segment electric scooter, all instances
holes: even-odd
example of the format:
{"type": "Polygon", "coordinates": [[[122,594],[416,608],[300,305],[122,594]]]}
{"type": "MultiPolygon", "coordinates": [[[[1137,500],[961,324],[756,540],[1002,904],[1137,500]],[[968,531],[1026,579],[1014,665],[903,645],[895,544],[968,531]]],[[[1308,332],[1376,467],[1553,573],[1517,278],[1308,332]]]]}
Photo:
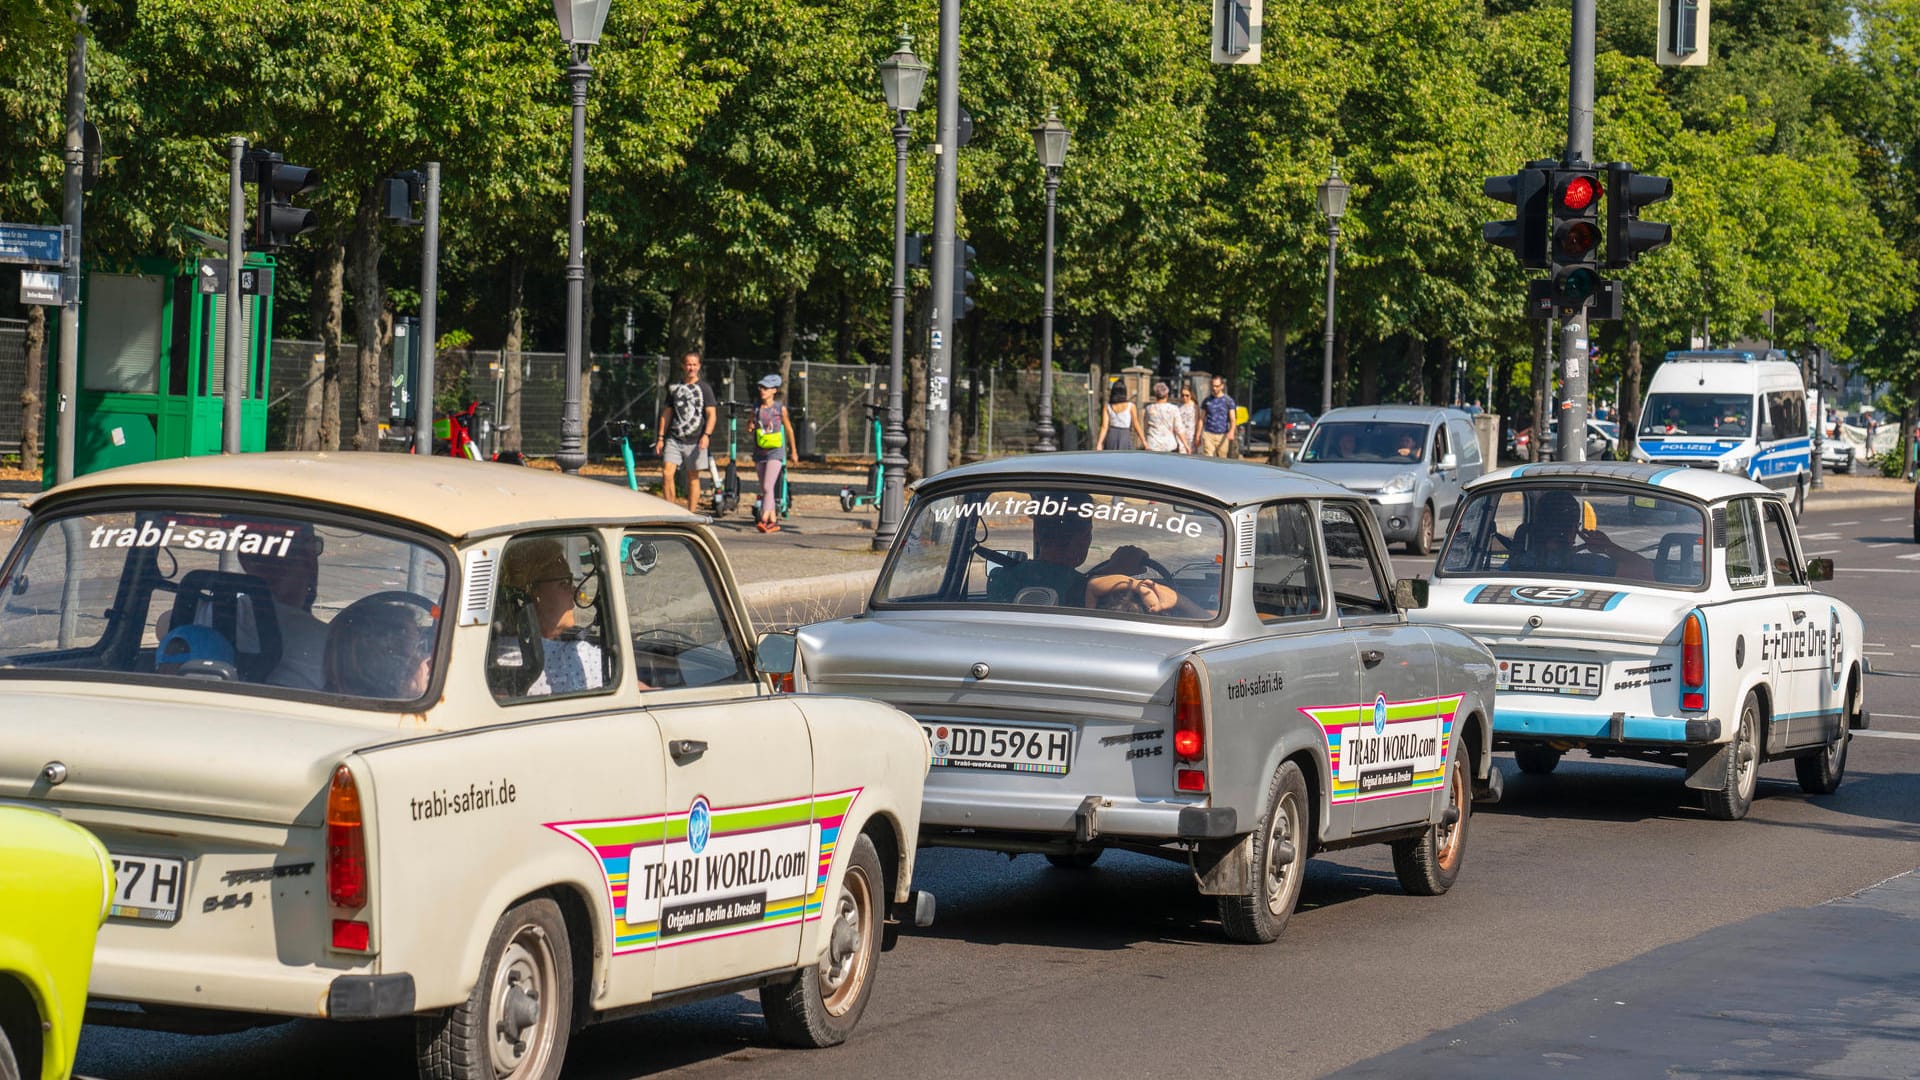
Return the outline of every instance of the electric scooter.
{"type": "Polygon", "coordinates": [[[881,452],[882,440],[882,409],[878,404],[867,406],[870,413],[875,460],[870,464],[865,484],[859,490],[849,487],[842,488],[840,494],[840,504],[844,512],[851,512],[856,506],[867,505],[878,507],[882,496],[885,469],[881,452]]]}
{"type": "Polygon", "coordinates": [[[729,401],[721,404],[727,413],[728,443],[728,460],[723,477],[714,454],[709,453],[709,471],[713,486],[712,515],[717,519],[737,508],[740,504],[741,486],[737,468],[738,450],[738,415],[749,406],[736,402],[729,401]]]}

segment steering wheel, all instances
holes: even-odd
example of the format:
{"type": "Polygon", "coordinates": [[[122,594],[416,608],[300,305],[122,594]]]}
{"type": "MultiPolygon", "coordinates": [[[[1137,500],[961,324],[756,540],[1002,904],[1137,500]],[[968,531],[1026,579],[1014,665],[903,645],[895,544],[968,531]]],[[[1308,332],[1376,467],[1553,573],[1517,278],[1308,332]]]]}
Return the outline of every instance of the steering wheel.
{"type": "Polygon", "coordinates": [[[669,655],[676,655],[680,652],[699,647],[699,642],[687,634],[664,627],[657,627],[637,632],[634,636],[636,643],[651,642],[677,647],[669,655]]]}

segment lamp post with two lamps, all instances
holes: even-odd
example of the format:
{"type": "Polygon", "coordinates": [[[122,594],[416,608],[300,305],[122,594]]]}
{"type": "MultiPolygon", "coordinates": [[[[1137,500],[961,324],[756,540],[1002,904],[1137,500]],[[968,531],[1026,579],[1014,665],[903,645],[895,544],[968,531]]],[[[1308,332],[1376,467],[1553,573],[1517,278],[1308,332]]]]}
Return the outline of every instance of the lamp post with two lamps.
{"type": "Polygon", "coordinates": [[[909,114],[916,110],[929,67],[911,51],[912,38],[903,27],[896,50],[878,65],[887,106],[895,121],[892,131],[896,148],[893,277],[891,295],[891,334],[886,418],[883,436],[883,489],[873,544],[874,550],[887,550],[897,533],[903,511],[903,488],[907,462],[904,453],[907,441],[903,401],[906,287],[906,220],[907,170],[910,135],[909,114]]]}
{"type": "Polygon", "coordinates": [[[569,210],[569,244],[565,275],[567,294],[566,358],[560,440],[556,460],[562,472],[577,473],[587,460],[583,440],[581,400],[582,387],[584,284],[585,113],[588,83],[592,70],[588,60],[591,48],[598,43],[612,0],[553,0],[561,38],[569,46],[570,63],[566,73],[571,85],[572,129],[569,210]]]}
{"type": "Polygon", "coordinates": [[[1062,123],[1053,109],[1049,108],[1047,119],[1033,130],[1037,153],[1044,171],[1045,210],[1043,292],[1041,319],[1041,391],[1035,450],[1042,453],[1055,451],[1055,429],[1052,410],[1053,372],[1052,360],[1054,299],[1054,257],[1056,196],[1071,134],[1062,123]]]}
{"type": "Polygon", "coordinates": [[[1319,184],[1316,190],[1319,209],[1328,219],[1329,251],[1327,261],[1323,372],[1321,415],[1332,409],[1337,265],[1337,243],[1339,235],[1339,221],[1345,212],[1351,186],[1339,176],[1337,159],[1332,166],[1328,179],[1319,184]]]}

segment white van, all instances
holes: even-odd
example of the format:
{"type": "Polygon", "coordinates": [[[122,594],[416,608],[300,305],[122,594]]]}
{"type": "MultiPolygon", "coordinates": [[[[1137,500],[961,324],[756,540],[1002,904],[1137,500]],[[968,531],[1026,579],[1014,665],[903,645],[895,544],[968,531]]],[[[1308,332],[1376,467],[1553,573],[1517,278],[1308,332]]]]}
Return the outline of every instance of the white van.
{"type": "Polygon", "coordinates": [[[1655,370],[1641,413],[1632,460],[1720,471],[1744,476],[1778,490],[1788,491],[1796,516],[1803,506],[1811,468],[1811,444],[1806,390],[1798,367],[1777,350],[1696,350],[1668,352],[1665,362],[1655,370]]]}

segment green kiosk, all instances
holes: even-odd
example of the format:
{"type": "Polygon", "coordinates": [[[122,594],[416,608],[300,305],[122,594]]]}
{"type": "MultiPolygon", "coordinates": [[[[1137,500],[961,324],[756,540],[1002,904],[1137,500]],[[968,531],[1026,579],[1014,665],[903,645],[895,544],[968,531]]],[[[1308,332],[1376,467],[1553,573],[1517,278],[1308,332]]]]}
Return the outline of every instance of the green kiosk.
{"type": "MultiPolygon", "coordinates": [[[[221,453],[226,359],[225,260],[142,259],[114,268],[87,266],[82,279],[75,426],[74,471],[77,476],[135,462],[221,453]]],[[[242,324],[247,342],[248,377],[240,443],[246,453],[265,450],[273,299],[273,258],[251,252],[244,263],[242,324]]],[[[49,363],[44,446],[53,447],[57,436],[57,370],[49,363]]],[[[53,484],[53,454],[48,453],[42,485],[53,484]]]]}

